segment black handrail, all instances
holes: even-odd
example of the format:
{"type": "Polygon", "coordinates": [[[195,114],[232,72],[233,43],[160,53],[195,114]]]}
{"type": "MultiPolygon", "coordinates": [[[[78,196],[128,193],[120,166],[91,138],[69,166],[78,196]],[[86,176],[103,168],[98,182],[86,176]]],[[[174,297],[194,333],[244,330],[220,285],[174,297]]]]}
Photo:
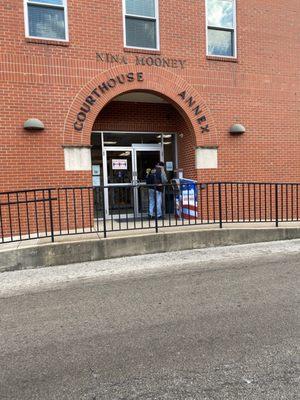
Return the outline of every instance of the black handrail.
{"type": "Polygon", "coordinates": [[[300,222],[300,183],[240,182],[207,182],[178,184],[174,182],[170,184],[158,185],[132,184],[95,187],[83,186],[70,186],[55,188],[45,188],[0,192],[0,243],[28,240],[35,238],[50,238],[53,242],[57,236],[93,233],[102,234],[105,239],[110,232],[152,229],[157,233],[162,228],[196,225],[217,224],[221,229],[225,223],[256,223],[272,222],[277,228],[281,222],[300,222]],[[136,204],[133,199],[138,199],[136,204]]]}

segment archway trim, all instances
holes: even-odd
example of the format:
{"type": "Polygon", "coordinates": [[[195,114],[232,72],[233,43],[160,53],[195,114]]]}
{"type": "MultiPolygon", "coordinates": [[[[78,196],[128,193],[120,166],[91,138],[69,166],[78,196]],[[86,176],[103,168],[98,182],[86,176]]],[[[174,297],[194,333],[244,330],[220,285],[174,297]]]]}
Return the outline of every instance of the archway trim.
{"type": "Polygon", "coordinates": [[[94,122],[101,110],[114,98],[123,93],[134,91],[145,91],[155,93],[168,99],[173,106],[183,115],[194,136],[194,141],[197,146],[202,145],[217,145],[217,137],[215,125],[209,109],[195,88],[182,78],[166,70],[155,68],[131,65],[122,65],[110,69],[97,75],[78,92],[71,105],[66,116],[63,134],[63,145],[90,145],[90,137],[94,122]]]}

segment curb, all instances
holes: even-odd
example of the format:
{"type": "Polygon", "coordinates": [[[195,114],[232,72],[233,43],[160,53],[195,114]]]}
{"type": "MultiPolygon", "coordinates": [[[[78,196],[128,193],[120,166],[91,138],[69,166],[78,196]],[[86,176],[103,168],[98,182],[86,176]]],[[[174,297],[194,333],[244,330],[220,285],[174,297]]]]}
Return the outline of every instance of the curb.
{"type": "Polygon", "coordinates": [[[0,272],[63,265],[83,262],[94,261],[127,256],[132,256],[173,251],[197,249],[211,247],[274,241],[296,239],[300,238],[300,228],[288,228],[233,229],[206,230],[177,232],[165,232],[143,235],[103,239],[94,239],[90,240],[55,243],[44,244],[9,250],[0,251],[0,272]]]}

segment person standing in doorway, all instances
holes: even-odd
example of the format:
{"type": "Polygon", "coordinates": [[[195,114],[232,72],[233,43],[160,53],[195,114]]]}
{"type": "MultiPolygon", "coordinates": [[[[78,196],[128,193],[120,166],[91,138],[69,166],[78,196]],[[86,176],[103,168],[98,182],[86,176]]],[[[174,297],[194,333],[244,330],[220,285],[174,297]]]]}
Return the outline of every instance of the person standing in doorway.
{"type": "Polygon", "coordinates": [[[155,169],[151,170],[151,172],[147,174],[146,181],[147,185],[148,184],[153,186],[149,188],[149,217],[154,219],[155,215],[155,204],[157,209],[157,218],[162,218],[163,214],[162,209],[162,202],[163,198],[164,186],[163,185],[167,183],[167,177],[165,171],[163,162],[159,162],[155,165],[155,169]],[[156,202],[155,199],[155,194],[156,196],[156,202]]]}

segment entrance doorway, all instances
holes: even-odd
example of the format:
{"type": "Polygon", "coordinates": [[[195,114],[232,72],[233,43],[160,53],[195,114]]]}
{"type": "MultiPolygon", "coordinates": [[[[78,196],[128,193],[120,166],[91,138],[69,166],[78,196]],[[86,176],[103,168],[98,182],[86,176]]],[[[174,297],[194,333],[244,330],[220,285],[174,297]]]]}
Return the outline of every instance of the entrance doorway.
{"type": "Polygon", "coordinates": [[[170,180],[173,176],[173,171],[176,167],[176,134],[152,133],[120,132],[94,132],[93,135],[97,135],[98,150],[101,141],[102,157],[97,156],[94,148],[93,153],[93,170],[101,171],[99,179],[94,181],[105,186],[104,195],[105,213],[107,217],[127,218],[132,216],[139,217],[148,214],[148,191],[146,188],[146,172],[148,168],[153,169],[156,164],[160,161],[168,161],[167,175],[170,180]],[[95,164],[96,159],[99,168],[94,168],[95,164]]]}
{"type": "Polygon", "coordinates": [[[118,148],[108,147],[104,148],[103,160],[104,168],[104,185],[108,187],[105,190],[105,196],[106,214],[126,216],[134,215],[138,216],[145,211],[145,206],[147,202],[146,196],[147,196],[146,190],[141,190],[138,186],[145,185],[146,169],[154,167],[156,163],[163,160],[163,154],[161,144],[132,144],[132,147],[116,147],[118,148]]]}

